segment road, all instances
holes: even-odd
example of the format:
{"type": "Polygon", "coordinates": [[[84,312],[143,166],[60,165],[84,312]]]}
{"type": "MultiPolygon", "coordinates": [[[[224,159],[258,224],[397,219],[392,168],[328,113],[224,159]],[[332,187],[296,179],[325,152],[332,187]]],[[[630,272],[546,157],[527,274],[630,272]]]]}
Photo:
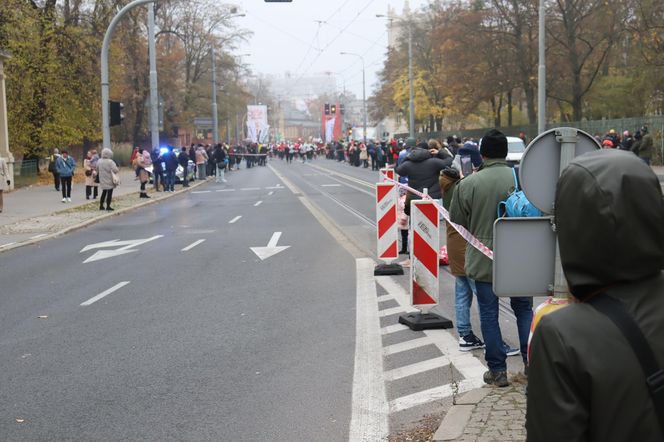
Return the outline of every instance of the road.
{"type": "MultiPolygon", "coordinates": [[[[145,440],[312,441],[377,440],[431,412],[449,407],[453,389],[467,390],[480,385],[484,365],[482,352],[458,352],[455,334],[446,331],[413,332],[397,324],[399,314],[408,310],[407,277],[373,277],[375,238],[373,183],[378,173],[320,159],[311,164],[271,162],[269,166],[228,174],[228,184],[209,183],[191,192],[52,240],[3,253],[0,262],[0,431],[3,440],[145,440]]],[[[442,272],[440,313],[453,318],[453,278],[442,272]]],[[[513,345],[517,342],[513,316],[501,314],[505,339],[513,345]]],[[[519,358],[509,358],[511,370],[520,370],[519,358]]],[[[480,331],[474,310],[474,330],[480,331]]]]}

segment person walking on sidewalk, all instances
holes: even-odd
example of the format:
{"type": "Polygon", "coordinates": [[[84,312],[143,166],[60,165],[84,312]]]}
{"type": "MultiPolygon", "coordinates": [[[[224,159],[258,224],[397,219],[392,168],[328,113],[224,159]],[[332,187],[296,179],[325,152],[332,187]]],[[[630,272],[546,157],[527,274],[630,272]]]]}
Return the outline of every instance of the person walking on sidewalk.
{"type": "Polygon", "coordinates": [[[118,184],[115,178],[119,172],[119,168],[118,167],[113,159],[113,152],[107,148],[102,149],[101,159],[97,162],[97,168],[99,180],[99,185],[102,191],[100,202],[100,210],[112,211],[111,203],[112,199],[113,191],[118,184]]]}
{"type": "Polygon", "coordinates": [[[216,183],[224,182],[228,182],[227,181],[224,176],[224,173],[226,165],[226,153],[222,147],[221,144],[217,144],[214,151],[213,156],[213,161],[216,165],[216,183]]]}
{"type": "Polygon", "coordinates": [[[526,418],[527,440],[532,442],[584,441],[591,442],[661,442],[664,438],[661,401],[659,407],[652,399],[661,393],[664,362],[664,272],[664,207],[662,191],[657,176],[643,161],[626,151],[604,150],[587,153],[575,158],[563,172],[558,180],[555,197],[555,223],[563,271],[571,293],[578,301],[542,317],[534,331],[531,344],[526,418]],[[624,317],[620,324],[632,324],[633,332],[624,334],[611,318],[624,317]],[[642,336],[642,347],[633,347],[627,336],[642,336]],[[647,376],[659,369],[659,375],[647,376]],[[641,364],[652,357],[652,363],[641,364]]]}
{"type": "Polygon", "coordinates": [[[198,173],[198,180],[206,180],[206,163],[209,159],[207,154],[203,146],[199,145],[195,152],[195,161],[198,173]]]}
{"type": "MultiPolygon", "coordinates": [[[[451,221],[464,227],[487,247],[493,248],[493,225],[497,217],[497,205],[505,200],[514,189],[514,183],[511,169],[507,164],[508,143],[504,133],[493,129],[486,133],[482,139],[480,147],[483,163],[479,170],[460,181],[456,187],[450,207],[451,221]]],[[[492,261],[473,247],[467,247],[465,255],[465,274],[474,281],[479,306],[481,329],[486,348],[485,357],[489,370],[484,375],[484,382],[506,388],[509,384],[507,377],[506,352],[499,324],[499,303],[492,286],[492,261]]],[[[527,365],[527,349],[530,327],[532,320],[532,298],[520,297],[511,297],[510,302],[516,317],[521,353],[525,368],[527,365]]]]}
{"type": "Polygon", "coordinates": [[[152,164],[151,156],[149,151],[139,147],[138,154],[136,160],[138,175],[140,183],[140,189],[139,198],[150,198],[146,192],[146,185],[149,180],[149,175],[146,169],[152,164]]]}
{"type": "Polygon", "coordinates": [[[63,150],[61,155],[56,162],[56,169],[60,177],[61,182],[62,198],[62,203],[71,202],[71,194],[72,180],[76,167],[74,159],[68,155],[68,150],[63,150]]]}
{"type": "Polygon", "coordinates": [[[178,156],[178,164],[182,167],[183,171],[182,175],[183,177],[182,182],[183,180],[183,187],[189,187],[188,170],[189,157],[187,153],[187,147],[182,147],[179,155],[178,156]]]}
{"type": "Polygon", "coordinates": [[[97,177],[97,170],[96,166],[98,158],[95,159],[96,151],[90,150],[87,154],[83,164],[85,177],[85,184],[86,188],[85,190],[86,200],[89,200],[91,195],[95,200],[98,195],[98,186],[96,181],[97,177]]]}
{"type": "Polygon", "coordinates": [[[60,156],[59,149],[54,148],[52,153],[49,158],[48,171],[53,174],[54,182],[54,186],[56,191],[60,192],[60,177],[56,170],[56,166],[57,160],[60,156]]]}
{"type": "MultiPolygon", "coordinates": [[[[459,337],[459,351],[465,351],[484,348],[484,344],[473,332],[470,319],[470,313],[475,290],[472,281],[466,276],[465,267],[466,240],[446,221],[447,248],[449,260],[449,267],[452,274],[455,278],[455,312],[456,324],[459,337]]],[[[439,181],[443,197],[443,207],[449,211],[456,186],[461,178],[458,170],[451,168],[445,168],[441,173],[439,181]]]]}
{"type": "Polygon", "coordinates": [[[3,192],[10,190],[11,180],[9,173],[9,169],[6,162],[4,158],[0,157],[0,214],[3,210],[3,192]]]}

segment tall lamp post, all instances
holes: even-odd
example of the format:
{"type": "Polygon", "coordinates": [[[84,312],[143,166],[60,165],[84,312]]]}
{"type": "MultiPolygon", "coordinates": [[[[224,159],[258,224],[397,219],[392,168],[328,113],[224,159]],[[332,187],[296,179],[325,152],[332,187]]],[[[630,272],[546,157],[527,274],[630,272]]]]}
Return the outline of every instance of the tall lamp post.
{"type": "Polygon", "coordinates": [[[539,0],[539,50],[538,83],[538,134],[543,133],[546,129],[546,69],[545,46],[545,17],[546,9],[544,0],[539,0]]]}
{"type": "Polygon", "coordinates": [[[367,133],[367,118],[366,97],[366,93],[365,70],[365,66],[364,57],[360,55],[355,53],[345,52],[340,52],[341,55],[348,55],[355,56],[360,58],[362,62],[363,91],[363,140],[366,145],[367,133]]]}
{"type": "MultiPolygon", "coordinates": [[[[415,117],[414,106],[414,88],[413,84],[412,55],[412,26],[408,22],[408,66],[409,88],[409,136],[414,139],[415,135],[415,125],[414,121],[415,117]]],[[[376,18],[387,18],[391,23],[394,19],[383,14],[376,14],[376,18]]]]}

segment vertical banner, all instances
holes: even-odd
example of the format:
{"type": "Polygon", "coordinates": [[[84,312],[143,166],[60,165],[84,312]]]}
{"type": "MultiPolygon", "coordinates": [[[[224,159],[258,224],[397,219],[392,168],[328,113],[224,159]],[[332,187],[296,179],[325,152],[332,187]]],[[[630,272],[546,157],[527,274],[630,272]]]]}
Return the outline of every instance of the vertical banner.
{"type": "Polygon", "coordinates": [[[378,258],[385,261],[393,260],[398,258],[398,239],[397,216],[397,192],[396,185],[392,183],[378,183],[376,186],[376,205],[377,235],[377,254],[378,258]]]}
{"type": "Polygon", "coordinates": [[[427,310],[438,304],[439,294],[439,214],[432,200],[413,200],[411,204],[411,232],[412,236],[411,259],[411,302],[414,307],[427,310]]]}
{"type": "Polygon", "coordinates": [[[334,135],[334,131],[336,123],[337,118],[334,116],[326,116],[325,127],[325,143],[330,143],[334,142],[335,138],[334,135]]]}
{"type": "Polygon", "coordinates": [[[247,123],[248,137],[253,143],[265,142],[269,133],[269,129],[267,113],[267,105],[247,105],[247,123]]]}

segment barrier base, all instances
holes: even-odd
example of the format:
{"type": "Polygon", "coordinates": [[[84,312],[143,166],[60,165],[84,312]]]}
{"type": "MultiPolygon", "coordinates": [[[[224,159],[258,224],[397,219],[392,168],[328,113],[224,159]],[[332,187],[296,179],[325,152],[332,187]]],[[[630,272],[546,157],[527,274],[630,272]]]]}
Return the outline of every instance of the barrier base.
{"type": "Polygon", "coordinates": [[[414,331],[419,331],[429,329],[446,329],[453,328],[453,324],[451,320],[433,313],[424,313],[418,312],[402,315],[400,316],[398,322],[407,326],[414,331]]]}
{"type": "Polygon", "coordinates": [[[395,263],[390,264],[380,264],[375,267],[374,272],[374,276],[398,275],[404,275],[404,271],[401,265],[395,263]]]}

